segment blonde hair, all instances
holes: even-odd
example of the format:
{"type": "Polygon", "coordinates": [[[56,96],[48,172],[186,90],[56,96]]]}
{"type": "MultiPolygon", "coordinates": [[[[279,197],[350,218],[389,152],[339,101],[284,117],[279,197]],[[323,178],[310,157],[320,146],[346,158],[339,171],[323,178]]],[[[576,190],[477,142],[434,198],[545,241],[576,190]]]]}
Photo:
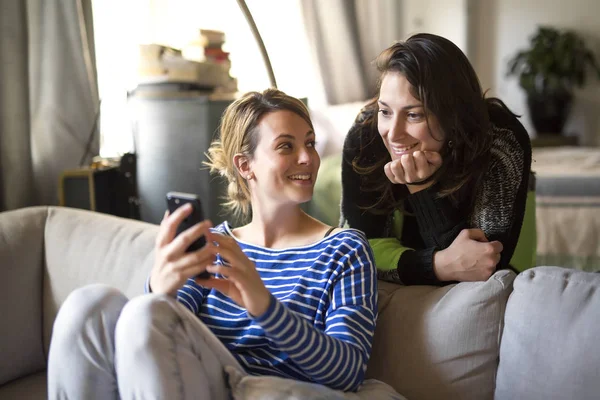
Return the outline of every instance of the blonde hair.
{"type": "Polygon", "coordinates": [[[221,119],[219,138],[212,142],[206,155],[209,160],[203,163],[209,167],[211,173],[217,173],[226,179],[228,183],[227,192],[223,206],[238,217],[248,217],[250,213],[251,200],[249,187],[246,181],[239,173],[233,161],[235,154],[242,153],[251,160],[253,157],[259,141],[258,125],[262,117],[269,113],[281,110],[291,111],[303,118],[309,125],[314,130],[307,107],[303,102],[276,89],[268,89],[262,92],[248,92],[228,106],[221,119]]]}

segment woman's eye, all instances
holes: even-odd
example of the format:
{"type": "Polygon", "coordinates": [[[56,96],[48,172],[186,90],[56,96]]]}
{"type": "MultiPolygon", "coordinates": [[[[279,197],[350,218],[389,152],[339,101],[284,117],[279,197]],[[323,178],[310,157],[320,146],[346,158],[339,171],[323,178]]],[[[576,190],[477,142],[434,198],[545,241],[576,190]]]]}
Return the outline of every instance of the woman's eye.
{"type": "Polygon", "coordinates": [[[380,109],[379,112],[380,113],[384,116],[389,116],[390,114],[389,110],[384,109],[380,109]]]}
{"type": "Polygon", "coordinates": [[[424,114],[418,113],[408,113],[407,115],[410,120],[418,120],[422,119],[423,115],[424,114]]]}
{"type": "Polygon", "coordinates": [[[308,147],[314,148],[316,145],[316,141],[312,140],[314,141],[309,141],[307,144],[308,147]]]}
{"type": "Polygon", "coordinates": [[[289,143],[283,143],[279,145],[278,149],[283,149],[287,150],[292,148],[292,145],[289,143]]]}

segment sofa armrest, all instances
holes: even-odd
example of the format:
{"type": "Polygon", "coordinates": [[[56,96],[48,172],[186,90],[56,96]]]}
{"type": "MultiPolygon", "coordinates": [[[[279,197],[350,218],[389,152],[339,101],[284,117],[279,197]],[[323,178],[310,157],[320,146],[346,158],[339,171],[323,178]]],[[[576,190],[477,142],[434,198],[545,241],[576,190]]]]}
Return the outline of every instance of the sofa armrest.
{"type": "Polygon", "coordinates": [[[0,213],[0,312],[1,320],[0,341],[0,385],[12,380],[45,369],[46,361],[43,349],[42,332],[42,306],[43,254],[44,231],[47,214],[47,207],[34,207],[0,213]]]}
{"type": "Polygon", "coordinates": [[[45,275],[43,291],[43,327],[44,349],[48,351],[53,322],[60,306],[73,290],[91,283],[101,283],[109,285],[121,291],[130,298],[143,293],[145,281],[151,269],[154,258],[154,245],[159,226],[147,223],[84,210],[50,206],[45,231],[45,275]]]}

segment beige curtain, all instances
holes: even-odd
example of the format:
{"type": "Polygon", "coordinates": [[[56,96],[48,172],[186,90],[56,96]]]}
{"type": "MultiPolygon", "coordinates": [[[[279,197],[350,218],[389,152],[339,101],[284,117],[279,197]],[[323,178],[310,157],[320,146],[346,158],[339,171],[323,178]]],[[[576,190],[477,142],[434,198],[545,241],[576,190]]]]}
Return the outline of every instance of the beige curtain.
{"type": "Polygon", "coordinates": [[[93,39],[92,9],[90,0],[28,0],[24,1],[0,0],[0,210],[13,209],[35,204],[56,204],[58,197],[58,179],[63,170],[78,167],[81,160],[86,163],[99,152],[99,135],[94,127],[99,102],[98,96],[93,39]]]}
{"type": "Polygon", "coordinates": [[[401,23],[402,0],[301,0],[304,20],[309,41],[313,50],[313,54],[318,63],[326,94],[327,102],[332,105],[364,100],[374,95],[378,74],[372,62],[381,51],[397,40],[403,39],[401,23]]]}

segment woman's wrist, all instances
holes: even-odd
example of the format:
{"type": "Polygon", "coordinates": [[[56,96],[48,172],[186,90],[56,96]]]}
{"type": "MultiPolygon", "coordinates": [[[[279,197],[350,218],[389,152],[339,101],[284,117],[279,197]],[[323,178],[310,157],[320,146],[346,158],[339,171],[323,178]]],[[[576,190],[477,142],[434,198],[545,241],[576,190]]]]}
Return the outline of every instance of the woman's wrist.
{"type": "Polygon", "coordinates": [[[252,310],[248,309],[249,314],[256,318],[262,317],[266,313],[270,306],[272,301],[272,296],[270,292],[266,290],[259,300],[253,305],[252,310]]]}
{"type": "Polygon", "coordinates": [[[433,267],[434,273],[439,281],[449,281],[453,280],[451,275],[448,270],[448,267],[450,264],[448,257],[448,249],[443,249],[445,250],[436,251],[433,256],[433,267]]]}
{"type": "Polygon", "coordinates": [[[409,184],[406,185],[408,189],[410,194],[413,194],[419,192],[428,188],[432,186],[435,183],[432,181],[421,185],[417,185],[409,184]]]}

